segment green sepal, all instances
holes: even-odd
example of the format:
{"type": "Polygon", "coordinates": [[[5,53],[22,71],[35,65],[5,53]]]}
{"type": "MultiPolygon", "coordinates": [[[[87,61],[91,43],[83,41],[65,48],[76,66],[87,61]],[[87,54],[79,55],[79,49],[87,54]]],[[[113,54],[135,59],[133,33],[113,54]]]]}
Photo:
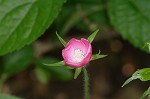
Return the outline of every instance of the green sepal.
{"type": "Polygon", "coordinates": [[[67,43],[61,38],[57,32],[56,33],[56,34],[58,38],[63,45],[65,47],[67,43]]]}
{"type": "Polygon", "coordinates": [[[132,81],[138,78],[138,76],[131,75],[133,76],[131,77],[125,81],[125,83],[121,86],[123,87],[132,81]]]}
{"type": "Polygon", "coordinates": [[[99,30],[98,28],[96,31],[95,31],[87,38],[90,42],[91,44],[94,39],[99,30]]]}
{"type": "Polygon", "coordinates": [[[65,66],[65,65],[64,61],[60,61],[60,62],[49,64],[45,64],[44,62],[44,65],[49,66],[65,66]]]}
{"type": "Polygon", "coordinates": [[[100,53],[92,55],[90,62],[91,61],[102,58],[106,57],[108,55],[102,55],[100,53]]]}
{"type": "Polygon", "coordinates": [[[69,66],[65,66],[65,68],[70,69],[74,69],[74,68],[69,66]]]}
{"type": "Polygon", "coordinates": [[[74,79],[76,79],[78,77],[82,70],[82,68],[76,68],[75,70],[74,79]]]}
{"type": "Polygon", "coordinates": [[[150,98],[150,86],[143,94],[140,99],[144,99],[147,95],[148,97],[148,99],[150,98]]]}
{"type": "Polygon", "coordinates": [[[122,87],[126,85],[132,81],[136,79],[140,79],[142,81],[146,81],[150,80],[150,68],[145,68],[143,69],[138,70],[131,76],[133,77],[131,77],[127,80],[125,82],[122,86],[122,87]]]}

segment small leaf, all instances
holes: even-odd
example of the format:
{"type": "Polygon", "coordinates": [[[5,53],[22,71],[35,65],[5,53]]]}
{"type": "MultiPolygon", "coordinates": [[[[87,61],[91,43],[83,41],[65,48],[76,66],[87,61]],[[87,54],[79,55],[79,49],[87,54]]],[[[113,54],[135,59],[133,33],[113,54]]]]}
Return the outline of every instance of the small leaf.
{"type": "Polygon", "coordinates": [[[97,30],[90,35],[87,39],[92,43],[92,42],[94,39],[99,30],[98,28],[97,30]]]}
{"type": "Polygon", "coordinates": [[[139,77],[133,76],[131,77],[125,81],[125,83],[121,86],[123,87],[132,81],[138,78],[139,77]]]}
{"type": "Polygon", "coordinates": [[[149,86],[148,90],[145,91],[140,99],[144,99],[145,97],[150,95],[150,88],[149,86]]]}
{"type": "Polygon", "coordinates": [[[127,80],[125,82],[122,86],[122,87],[129,83],[130,82],[136,79],[140,79],[142,81],[146,81],[150,80],[150,68],[145,68],[143,69],[138,70],[131,76],[133,77],[131,77],[127,80]]]}
{"type": "Polygon", "coordinates": [[[60,62],[49,64],[45,64],[44,62],[44,65],[49,66],[64,66],[65,65],[64,61],[60,61],[60,62]]]}
{"type": "Polygon", "coordinates": [[[92,55],[91,61],[102,58],[106,57],[108,55],[102,55],[98,53],[99,54],[92,55]]]}
{"type": "Polygon", "coordinates": [[[56,34],[60,41],[63,45],[65,47],[67,43],[61,38],[57,32],[56,33],[56,34]]]}
{"type": "Polygon", "coordinates": [[[146,81],[150,80],[150,68],[143,68],[145,69],[141,69],[137,71],[135,75],[137,75],[141,81],[146,81]]]}
{"type": "Polygon", "coordinates": [[[14,96],[6,94],[0,93],[0,99],[24,99],[22,98],[21,98],[14,96]]]}
{"type": "Polygon", "coordinates": [[[74,79],[76,79],[78,77],[82,70],[82,68],[76,68],[75,70],[74,79]]]}

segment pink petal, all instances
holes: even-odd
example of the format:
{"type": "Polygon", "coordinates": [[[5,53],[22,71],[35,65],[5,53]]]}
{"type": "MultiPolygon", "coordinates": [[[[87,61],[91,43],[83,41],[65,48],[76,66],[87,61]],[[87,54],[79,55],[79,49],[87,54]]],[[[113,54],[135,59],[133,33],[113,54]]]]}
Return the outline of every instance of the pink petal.
{"type": "Polygon", "coordinates": [[[79,49],[82,50],[83,53],[86,53],[86,49],[87,50],[84,43],[80,40],[73,38],[67,43],[66,47],[70,45],[75,49],[79,49]]]}
{"type": "Polygon", "coordinates": [[[76,68],[85,66],[90,60],[92,55],[92,48],[91,43],[87,40],[83,38],[80,39],[82,40],[78,40],[74,38],[73,38],[67,43],[66,47],[62,50],[62,55],[64,59],[64,62],[69,66],[75,67],[76,68]],[[84,53],[84,57],[82,61],[80,62],[76,62],[74,61],[75,55],[74,53],[76,52],[74,51],[78,49],[80,50],[84,53]]]}
{"type": "Polygon", "coordinates": [[[71,45],[67,47],[62,50],[62,55],[64,59],[64,60],[67,64],[68,61],[69,63],[73,61],[74,55],[74,50],[71,45]]]}
{"type": "MultiPolygon", "coordinates": [[[[87,39],[81,38],[81,40],[84,44],[86,51],[87,54],[88,52],[89,47],[91,47],[91,44],[87,39]]],[[[89,51],[90,51],[90,50],[89,49],[89,51]]]]}

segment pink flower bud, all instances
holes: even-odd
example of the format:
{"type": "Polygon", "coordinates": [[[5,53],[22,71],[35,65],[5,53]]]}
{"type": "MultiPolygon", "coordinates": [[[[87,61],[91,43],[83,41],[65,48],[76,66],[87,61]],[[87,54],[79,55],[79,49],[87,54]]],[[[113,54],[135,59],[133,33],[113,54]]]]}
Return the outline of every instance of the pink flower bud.
{"type": "Polygon", "coordinates": [[[76,68],[85,66],[88,62],[89,63],[90,60],[92,55],[92,48],[91,44],[87,39],[81,38],[81,40],[80,40],[73,38],[67,43],[66,47],[62,50],[62,55],[64,59],[64,62],[69,66],[76,68]]]}

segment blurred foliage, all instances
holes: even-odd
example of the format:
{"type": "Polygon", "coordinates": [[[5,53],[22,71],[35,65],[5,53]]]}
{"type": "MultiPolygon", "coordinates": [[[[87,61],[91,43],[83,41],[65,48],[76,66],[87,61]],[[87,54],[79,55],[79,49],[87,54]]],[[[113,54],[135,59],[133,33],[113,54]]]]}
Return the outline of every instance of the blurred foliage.
{"type": "Polygon", "coordinates": [[[85,31],[89,30],[93,31],[100,27],[107,26],[109,26],[109,23],[106,10],[106,0],[68,0],[63,7],[61,12],[60,13],[58,17],[55,21],[55,25],[56,29],[57,30],[63,35],[65,35],[71,28],[75,27],[81,29],[83,29],[85,31]]]}
{"type": "Polygon", "coordinates": [[[29,45],[31,46],[27,46],[20,50],[9,54],[5,55],[3,58],[4,72],[8,74],[11,74],[19,72],[27,68],[27,65],[28,67],[31,63],[33,58],[33,46],[29,45]]]}
{"type": "MultiPolygon", "coordinates": [[[[38,80],[42,83],[46,84],[50,78],[55,77],[59,79],[64,81],[72,79],[72,71],[65,68],[68,67],[52,67],[44,66],[43,63],[52,63],[60,61],[52,57],[44,57],[43,54],[37,58],[34,54],[35,50],[32,45],[23,48],[23,46],[30,43],[42,35],[44,32],[50,25],[54,20],[52,32],[54,36],[56,29],[61,36],[65,36],[71,29],[76,28],[82,30],[86,32],[93,31],[99,28],[101,30],[105,28],[110,29],[114,28],[121,36],[130,42],[135,46],[147,52],[149,47],[150,50],[150,44],[147,43],[148,47],[143,47],[145,43],[150,41],[150,12],[149,14],[150,8],[150,0],[69,0],[64,4],[65,0],[27,0],[23,1],[17,0],[0,0],[0,55],[8,54],[4,56],[2,58],[3,61],[0,67],[1,75],[1,80],[3,77],[3,75],[12,76],[12,75],[22,71],[29,66],[33,66],[34,72],[38,80]],[[13,53],[12,50],[13,51],[17,49],[21,49],[13,53]],[[61,12],[59,12],[61,8],[61,12]],[[8,52],[12,52],[12,53],[8,53],[8,52]],[[62,7],[63,4],[65,5],[62,7]]],[[[144,80],[143,78],[149,81],[149,72],[147,68],[142,70],[138,70],[133,76],[137,79],[144,80]]],[[[52,36],[48,39],[53,39],[51,45],[56,45],[54,49],[58,46],[55,42],[58,40],[52,36]]],[[[149,92],[149,88],[144,94],[146,96],[149,92]]],[[[94,56],[98,58],[103,56],[94,56]]]]}
{"type": "Polygon", "coordinates": [[[54,0],[22,0],[24,1],[16,0],[0,0],[0,55],[3,55],[7,53],[21,48],[25,45],[30,43],[36,39],[44,33],[44,32],[49,26],[53,21],[57,15],[62,5],[65,1],[66,0],[58,0],[60,1],[54,0]]]}
{"type": "Polygon", "coordinates": [[[148,49],[144,49],[142,48],[146,48],[142,46],[147,42],[150,41],[150,12],[149,14],[150,8],[150,0],[109,0],[108,5],[108,10],[110,19],[112,24],[115,28],[124,38],[128,40],[134,45],[146,51],[147,50],[148,52],[148,49]]]}
{"type": "Polygon", "coordinates": [[[13,96],[5,94],[0,93],[2,94],[0,94],[0,99],[22,99],[24,98],[20,98],[13,96]]]}

